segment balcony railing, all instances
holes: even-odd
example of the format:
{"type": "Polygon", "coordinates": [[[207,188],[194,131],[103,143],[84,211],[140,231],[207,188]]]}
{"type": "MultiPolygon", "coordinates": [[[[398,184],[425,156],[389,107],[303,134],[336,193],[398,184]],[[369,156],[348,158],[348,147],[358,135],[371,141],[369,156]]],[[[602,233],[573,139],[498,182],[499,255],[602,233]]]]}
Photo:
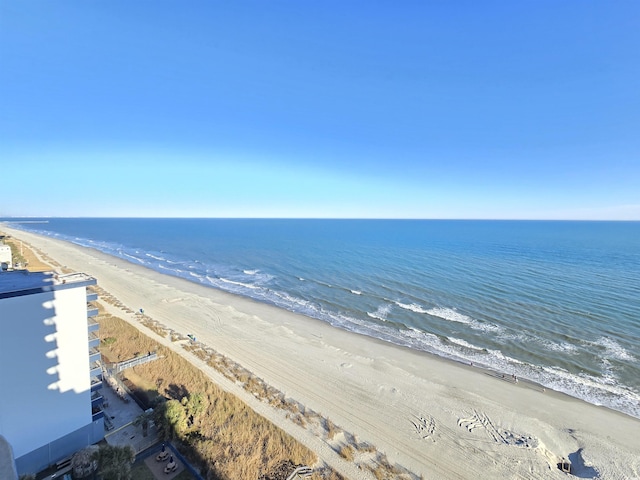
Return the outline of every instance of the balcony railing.
{"type": "Polygon", "coordinates": [[[90,366],[90,376],[93,377],[97,377],[101,375],[102,371],[102,366],[100,362],[96,361],[97,362],[92,362],[90,366]]]}
{"type": "Polygon", "coordinates": [[[91,392],[94,392],[102,388],[103,383],[102,380],[102,375],[100,374],[100,375],[95,377],[91,379],[91,392]]]}
{"type": "Polygon", "coordinates": [[[96,348],[98,347],[100,343],[100,339],[98,335],[94,332],[89,332],[88,337],[89,348],[96,348]]]}
{"type": "Polygon", "coordinates": [[[88,321],[88,331],[91,332],[95,332],[99,330],[99,323],[94,320],[95,319],[89,318],[88,321]]]}
{"type": "Polygon", "coordinates": [[[97,348],[90,348],[89,351],[89,360],[92,364],[101,360],[101,353],[99,349],[97,348]]]}
{"type": "Polygon", "coordinates": [[[104,398],[100,392],[100,390],[98,390],[93,392],[91,398],[92,404],[92,408],[96,407],[100,407],[103,405],[104,399],[104,398]]]}

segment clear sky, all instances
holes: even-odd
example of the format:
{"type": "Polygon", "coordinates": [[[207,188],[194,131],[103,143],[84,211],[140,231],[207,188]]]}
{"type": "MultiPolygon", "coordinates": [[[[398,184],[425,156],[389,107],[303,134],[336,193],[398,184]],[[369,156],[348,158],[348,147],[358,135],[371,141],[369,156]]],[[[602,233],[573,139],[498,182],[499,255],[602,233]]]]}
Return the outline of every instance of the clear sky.
{"type": "Polygon", "coordinates": [[[123,216],[602,219],[640,219],[640,4],[637,0],[411,1],[406,2],[352,1],[120,1],[0,1],[0,216],[123,216]]]}

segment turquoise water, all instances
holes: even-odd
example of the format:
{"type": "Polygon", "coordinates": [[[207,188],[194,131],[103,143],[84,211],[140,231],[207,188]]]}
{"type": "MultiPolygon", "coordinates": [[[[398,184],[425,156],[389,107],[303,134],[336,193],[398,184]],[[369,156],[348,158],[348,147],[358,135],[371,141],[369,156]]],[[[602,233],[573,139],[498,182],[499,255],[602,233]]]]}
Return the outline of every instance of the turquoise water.
{"type": "Polygon", "coordinates": [[[129,219],[53,219],[42,223],[25,223],[12,226],[91,247],[158,271],[265,302],[330,323],[336,327],[355,331],[408,347],[530,379],[557,390],[640,417],[640,222],[432,221],[362,220],[129,219]]]}

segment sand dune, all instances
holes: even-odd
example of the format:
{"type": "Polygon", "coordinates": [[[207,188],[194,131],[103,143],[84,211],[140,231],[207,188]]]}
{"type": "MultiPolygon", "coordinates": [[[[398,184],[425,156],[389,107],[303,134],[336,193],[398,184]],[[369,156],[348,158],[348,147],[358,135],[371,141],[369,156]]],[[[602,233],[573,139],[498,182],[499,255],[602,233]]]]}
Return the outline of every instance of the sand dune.
{"type": "MultiPolygon", "coordinates": [[[[333,328],[323,322],[155,272],[89,249],[52,239],[1,227],[5,231],[36,247],[69,268],[96,276],[99,285],[134,310],[144,308],[145,314],[176,331],[197,336],[198,340],[231,358],[286,395],[327,418],[360,441],[375,445],[388,459],[425,478],[567,478],[556,466],[564,456],[572,461],[576,475],[583,478],[640,478],[640,420],[520,381],[517,384],[492,373],[333,328]]],[[[284,415],[238,389],[260,413],[298,435],[307,435],[308,444],[324,458],[339,457],[309,430],[301,434],[300,427],[290,428],[284,415]]],[[[368,473],[347,466],[342,471],[351,478],[372,478],[368,473]]],[[[133,315],[126,316],[129,321],[136,322],[133,315]]]]}

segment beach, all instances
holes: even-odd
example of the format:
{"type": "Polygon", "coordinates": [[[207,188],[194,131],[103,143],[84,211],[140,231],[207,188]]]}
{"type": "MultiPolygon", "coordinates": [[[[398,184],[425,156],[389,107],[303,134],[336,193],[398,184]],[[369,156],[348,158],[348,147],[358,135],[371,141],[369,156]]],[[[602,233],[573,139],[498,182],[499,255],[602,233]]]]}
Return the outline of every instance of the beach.
{"type": "MultiPolygon", "coordinates": [[[[482,478],[566,478],[556,465],[564,458],[571,459],[575,475],[584,478],[632,478],[640,476],[640,420],[524,381],[515,381],[510,372],[494,372],[450,361],[330,326],[326,323],[262,303],[157,272],[81,246],[1,226],[2,230],[42,251],[67,268],[94,276],[100,286],[135,312],[142,308],[145,314],[169,328],[184,335],[188,334],[238,363],[293,400],[331,420],[345,432],[385,453],[392,464],[396,463],[425,478],[477,478],[482,471],[482,478]]],[[[276,424],[292,423],[280,413],[265,406],[259,412],[276,424]]],[[[125,320],[140,325],[134,314],[115,312],[125,320]]],[[[308,430],[310,448],[321,448],[313,432],[308,430]]],[[[355,471],[349,478],[372,478],[368,473],[355,471]]],[[[234,393],[247,396],[250,406],[257,399],[241,390],[234,393]]]]}

